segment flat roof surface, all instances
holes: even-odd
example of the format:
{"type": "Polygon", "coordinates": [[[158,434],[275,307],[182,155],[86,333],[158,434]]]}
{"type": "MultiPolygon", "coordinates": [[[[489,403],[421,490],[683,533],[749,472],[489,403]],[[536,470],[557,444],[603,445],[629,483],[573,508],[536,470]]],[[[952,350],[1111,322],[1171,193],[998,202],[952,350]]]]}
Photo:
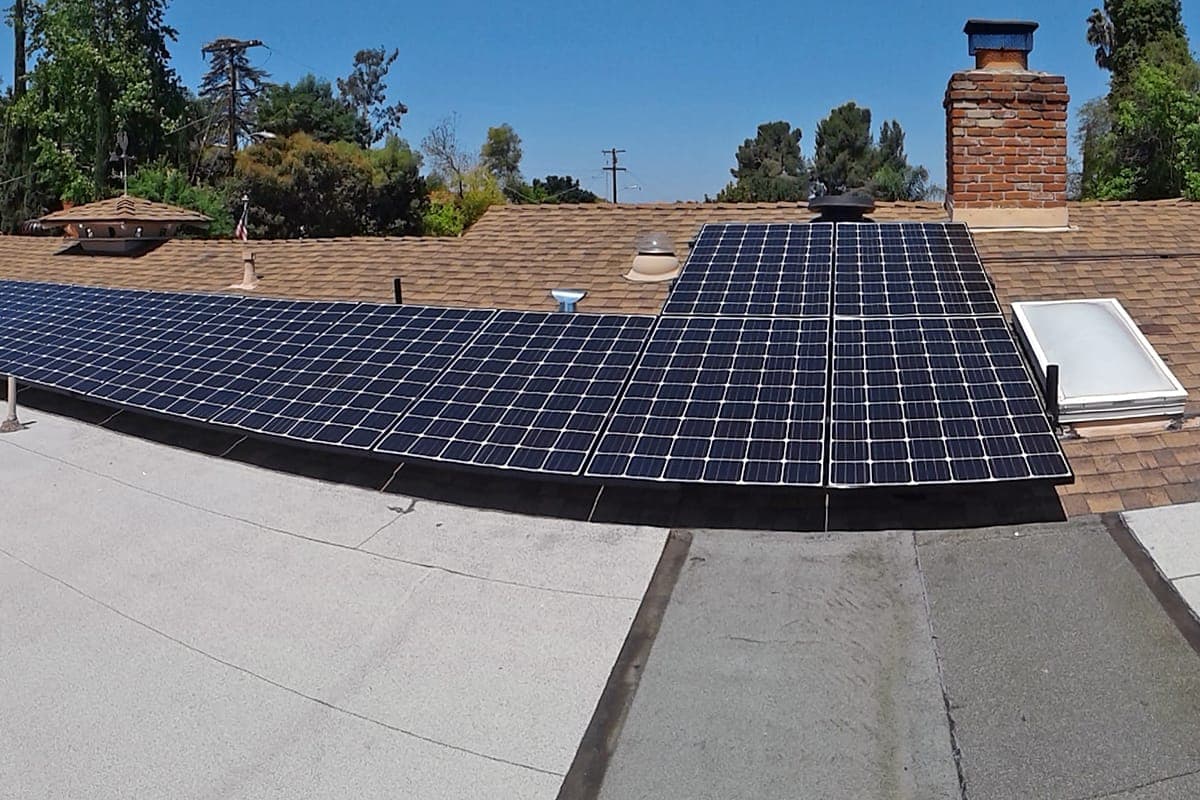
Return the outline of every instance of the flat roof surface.
{"type": "Polygon", "coordinates": [[[0,437],[0,478],[6,490],[0,537],[0,695],[0,766],[5,792],[17,797],[274,797],[553,798],[574,756],[663,548],[666,532],[659,528],[581,523],[470,509],[285,474],[160,444],[25,407],[25,431],[0,437]]]}

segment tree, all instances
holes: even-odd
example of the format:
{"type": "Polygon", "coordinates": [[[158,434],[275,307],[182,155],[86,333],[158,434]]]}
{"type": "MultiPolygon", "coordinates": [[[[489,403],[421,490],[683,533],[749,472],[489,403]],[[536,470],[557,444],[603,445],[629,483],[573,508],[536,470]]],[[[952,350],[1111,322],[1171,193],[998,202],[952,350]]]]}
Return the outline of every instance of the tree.
{"type": "Polygon", "coordinates": [[[475,168],[475,164],[468,154],[460,148],[457,135],[457,114],[444,118],[433,127],[422,141],[421,147],[425,154],[431,158],[434,175],[444,183],[455,187],[460,198],[464,195],[465,187],[464,176],[475,168]]]}
{"type": "Polygon", "coordinates": [[[499,126],[488,128],[487,137],[481,149],[480,162],[499,182],[502,187],[515,186],[521,182],[520,163],[522,156],[521,139],[510,124],[505,123],[499,126]]]}
{"type": "Polygon", "coordinates": [[[275,238],[307,236],[325,237],[359,235],[406,234],[419,232],[426,190],[419,173],[420,159],[400,139],[393,139],[380,150],[369,150],[351,142],[322,143],[302,132],[251,145],[238,154],[234,186],[250,198],[250,223],[254,235],[275,238]]]}
{"type": "Polygon", "coordinates": [[[834,194],[865,188],[878,167],[878,155],[873,145],[871,129],[871,113],[869,109],[859,107],[852,101],[832,110],[829,116],[817,125],[815,141],[814,171],[817,179],[823,184],[827,193],[834,194]]]}
{"type": "Polygon", "coordinates": [[[536,178],[531,183],[505,187],[509,199],[518,204],[569,204],[596,203],[601,200],[596,194],[588,190],[581,188],[579,180],[570,176],[547,175],[544,179],[536,178]]]}
{"type": "Polygon", "coordinates": [[[1094,8],[1088,19],[1087,42],[1096,48],[1095,56],[1097,65],[1112,72],[1112,90],[1123,96],[1139,63],[1148,60],[1159,64],[1170,63],[1182,64],[1190,60],[1186,32],[1182,20],[1181,0],[1105,0],[1103,9],[1094,8]]]}
{"type": "Polygon", "coordinates": [[[737,167],[730,170],[734,180],[718,193],[717,200],[721,202],[753,202],[798,201],[806,199],[809,194],[808,167],[800,151],[801,130],[792,128],[785,120],[759,124],[755,139],[746,139],[736,152],[737,167]]]}
{"type": "Polygon", "coordinates": [[[337,84],[341,98],[346,103],[367,123],[368,139],[358,141],[365,146],[375,143],[392,131],[400,129],[402,117],[409,109],[401,101],[387,106],[385,78],[398,55],[397,48],[389,54],[381,47],[360,50],[356,53],[351,73],[345,79],[339,78],[337,84]]]}
{"type": "Polygon", "coordinates": [[[206,235],[212,237],[227,237],[233,235],[234,225],[229,203],[223,193],[212,187],[193,185],[184,172],[162,161],[154,164],[141,166],[129,179],[129,194],[157,202],[166,203],[194,210],[209,216],[212,220],[206,230],[206,235]]]}
{"type": "Polygon", "coordinates": [[[930,192],[928,184],[928,171],[922,166],[913,167],[908,164],[904,148],[905,135],[898,121],[893,120],[882,124],[876,151],[876,167],[866,188],[875,199],[894,201],[926,200],[930,192]]]}
{"type": "Polygon", "coordinates": [[[258,103],[256,121],[257,129],[281,136],[302,132],[321,142],[345,141],[369,143],[372,138],[371,124],[344,101],[334,96],[332,85],[309,74],[300,79],[295,85],[287,84],[270,86],[265,89],[258,103]]]}
{"type": "Polygon", "coordinates": [[[232,46],[237,40],[220,39],[205,48],[205,54],[209,60],[210,67],[201,80],[199,95],[216,109],[232,109],[232,126],[221,126],[211,142],[224,144],[230,157],[234,155],[243,137],[248,138],[253,131],[257,104],[261,95],[269,85],[269,73],[251,64],[244,47],[240,49],[232,46]],[[236,85],[231,84],[230,73],[236,74],[236,85]]]}
{"type": "Polygon", "coordinates": [[[1111,72],[1109,93],[1100,103],[1090,102],[1082,107],[1079,143],[1083,158],[1081,189],[1085,197],[1150,199],[1176,196],[1188,190],[1191,161],[1191,108],[1200,92],[1200,68],[1190,54],[1179,0],[1105,0],[1104,9],[1094,9],[1088,20],[1087,41],[1096,48],[1096,65],[1111,72]]]}
{"type": "Polygon", "coordinates": [[[26,143],[41,181],[58,196],[84,201],[106,192],[110,169],[109,157],[118,130],[127,132],[133,153],[144,160],[155,158],[166,149],[169,132],[185,104],[183,89],[169,63],[168,42],[175,40],[175,31],[164,23],[165,0],[48,0],[34,13],[30,34],[30,50],[38,59],[28,75],[29,90],[13,104],[5,122],[26,131],[33,140],[26,143]]]}

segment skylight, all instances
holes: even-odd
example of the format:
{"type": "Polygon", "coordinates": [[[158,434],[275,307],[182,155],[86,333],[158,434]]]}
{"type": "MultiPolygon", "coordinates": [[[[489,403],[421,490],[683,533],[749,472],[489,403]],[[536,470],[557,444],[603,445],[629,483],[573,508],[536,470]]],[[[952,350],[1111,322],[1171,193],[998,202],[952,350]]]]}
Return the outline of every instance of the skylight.
{"type": "Polygon", "coordinates": [[[1183,413],[1188,394],[1116,298],[1012,303],[1017,331],[1044,383],[1048,365],[1058,365],[1060,372],[1058,394],[1060,421],[1071,422],[1178,415],[1183,413]]]}

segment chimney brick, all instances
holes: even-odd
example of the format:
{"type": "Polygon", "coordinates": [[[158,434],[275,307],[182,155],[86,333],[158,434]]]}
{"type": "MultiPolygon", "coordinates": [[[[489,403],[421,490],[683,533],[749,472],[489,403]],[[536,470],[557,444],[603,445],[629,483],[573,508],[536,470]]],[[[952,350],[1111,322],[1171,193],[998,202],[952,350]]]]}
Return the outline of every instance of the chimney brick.
{"type": "Polygon", "coordinates": [[[1006,220],[1018,225],[1066,225],[1067,139],[1067,113],[1069,98],[1064,78],[1025,70],[976,69],[952,74],[943,102],[947,117],[947,204],[956,218],[1006,220]],[[1030,214],[1027,210],[1043,210],[1056,213],[1030,214]]]}

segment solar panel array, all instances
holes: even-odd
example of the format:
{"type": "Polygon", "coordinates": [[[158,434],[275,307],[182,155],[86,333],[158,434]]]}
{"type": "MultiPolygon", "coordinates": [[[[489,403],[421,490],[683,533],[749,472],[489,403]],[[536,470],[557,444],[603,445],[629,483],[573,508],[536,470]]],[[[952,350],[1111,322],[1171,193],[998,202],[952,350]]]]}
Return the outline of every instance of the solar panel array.
{"type": "Polygon", "coordinates": [[[405,306],[364,305],[352,308],[333,323],[321,325],[294,338],[292,353],[252,387],[240,392],[211,421],[236,428],[320,444],[369,449],[396,423],[415,397],[445,369],[491,316],[491,311],[405,306]]]}
{"type": "Polygon", "coordinates": [[[960,223],[842,223],[837,226],[834,284],[834,314],[856,316],[999,315],[1001,309],[966,226],[960,223]]]}
{"type": "Polygon", "coordinates": [[[1002,316],[977,318],[837,319],[834,332],[830,485],[839,486],[952,483],[1045,478],[1068,475],[1068,467],[1002,316]]]}
{"type": "Polygon", "coordinates": [[[116,404],[275,437],[409,458],[566,476],[723,484],[850,487],[1070,478],[1070,472],[965,226],[952,224],[729,224],[704,226],[659,317],[454,309],[154,292],[0,281],[0,370],[23,380],[116,404]]]}
{"type": "Polygon", "coordinates": [[[573,476],[580,472],[622,389],[652,325],[654,317],[499,311],[454,362],[428,385],[423,394],[376,449],[380,452],[479,466],[492,466],[573,476]]]}
{"type": "Polygon", "coordinates": [[[663,315],[806,316],[828,316],[833,249],[833,225],[826,223],[802,224],[731,224],[704,225],[664,305],[663,315]]]}
{"type": "Polygon", "coordinates": [[[817,486],[821,484],[828,332],[828,320],[774,318],[692,317],[661,319],[601,441],[587,473],[595,477],[637,478],[667,481],[817,486]]]}

